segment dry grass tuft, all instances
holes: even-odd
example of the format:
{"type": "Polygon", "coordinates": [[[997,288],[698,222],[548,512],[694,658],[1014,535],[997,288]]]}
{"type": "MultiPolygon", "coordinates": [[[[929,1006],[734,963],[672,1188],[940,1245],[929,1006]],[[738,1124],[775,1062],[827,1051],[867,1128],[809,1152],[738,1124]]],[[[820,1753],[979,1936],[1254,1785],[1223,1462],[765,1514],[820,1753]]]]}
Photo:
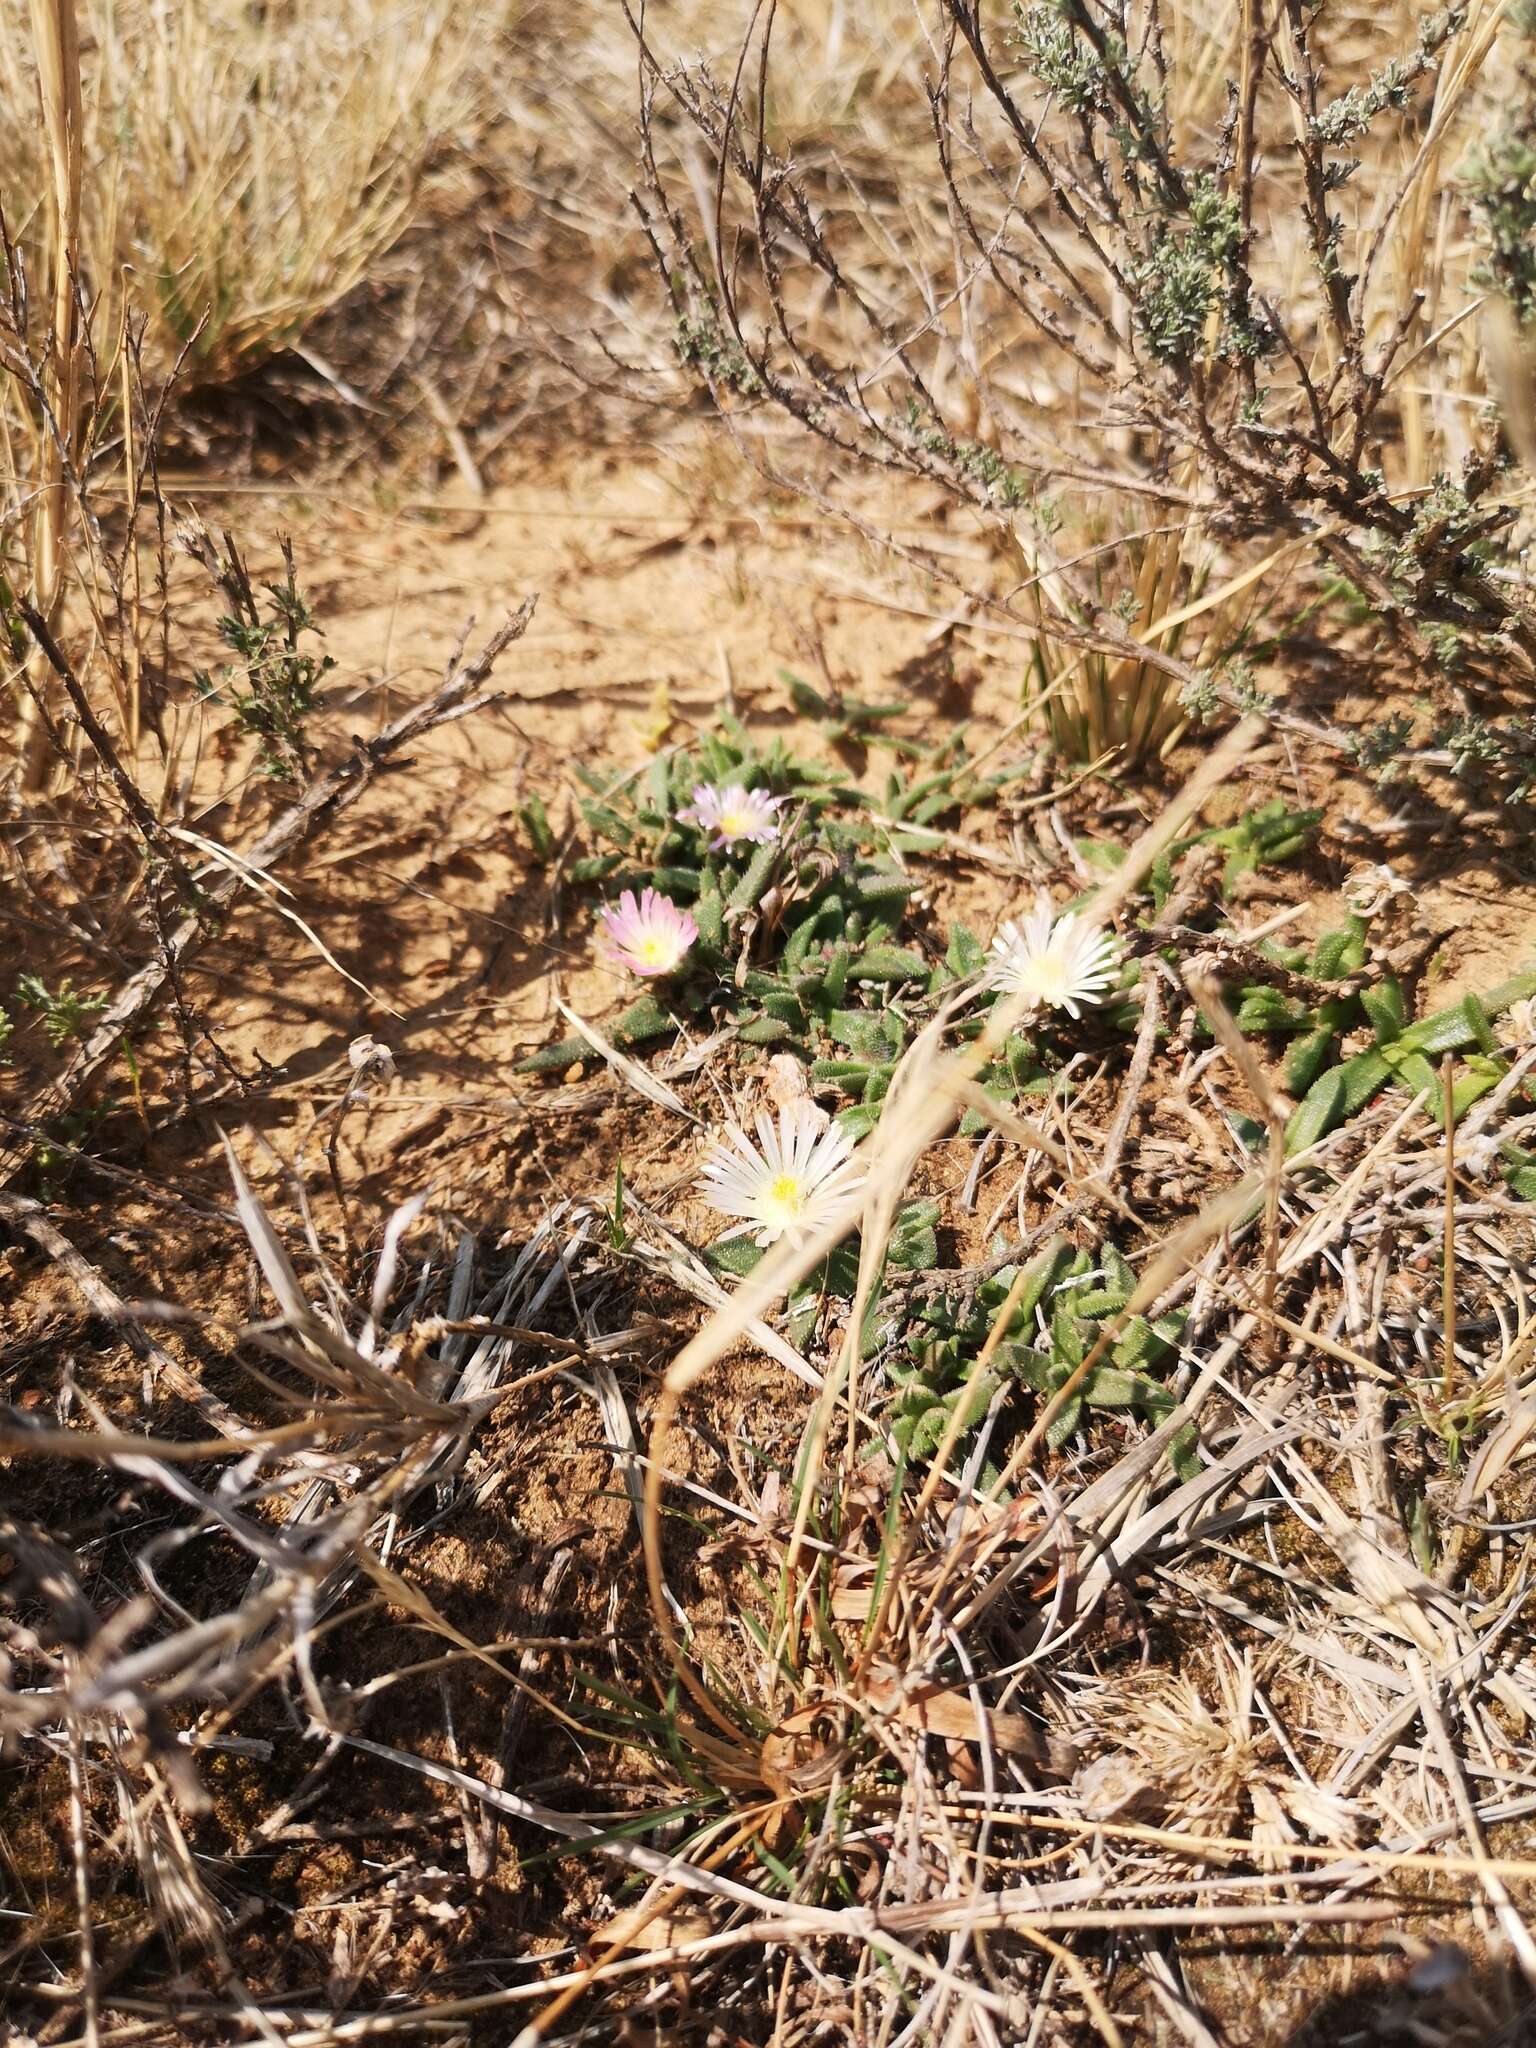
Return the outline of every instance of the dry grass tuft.
{"type": "MultiPolygon", "coordinates": [[[[162,372],[183,355],[194,378],[220,380],[301,339],[316,318],[354,290],[472,144],[487,120],[490,62],[509,13],[346,0],[319,13],[283,1],[258,10],[217,0],[171,9],[132,1],[86,8],[80,17],[77,152],[86,169],[73,261],[74,283],[104,357],[114,348],[126,317],[146,320],[151,367],[162,372]]],[[[34,108],[42,76],[45,109],[52,103],[53,60],[12,21],[0,44],[0,165],[13,232],[27,254],[48,249],[52,224],[16,199],[48,188],[34,108]]]]}

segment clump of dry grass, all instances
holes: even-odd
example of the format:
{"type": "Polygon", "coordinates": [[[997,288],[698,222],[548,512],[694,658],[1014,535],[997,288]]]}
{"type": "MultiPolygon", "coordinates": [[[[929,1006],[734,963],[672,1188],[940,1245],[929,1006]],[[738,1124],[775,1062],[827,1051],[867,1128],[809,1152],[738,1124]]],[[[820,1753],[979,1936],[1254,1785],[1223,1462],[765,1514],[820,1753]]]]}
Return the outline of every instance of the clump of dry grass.
{"type": "MultiPolygon", "coordinates": [[[[494,73],[502,36],[519,13],[513,0],[471,10],[350,0],[319,13],[285,3],[253,10],[228,0],[197,0],[188,7],[39,0],[27,11],[14,0],[0,40],[0,188],[5,192],[6,288],[0,320],[0,550],[9,589],[27,593],[54,627],[68,592],[76,598],[65,641],[90,624],[92,693],[117,702],[120,739],[137,747],[145,640],[138,517],[158,498],[149,473],[168,389],[225,383],[283,350],[303,352],[314,323],[343,304],[426,209],[448,203],[498,114],[494,73]]],[[[45,712],[21,695],[22,716],[4,721],[26,788],[43,774],[45,712]]],[[[52,686],[33,663],[33,682],[45,697],[52,686]]]]}
{"type": "MultiPolygon", "coordinates": [[[[1072,1789],[1085,1820],[1154,1822],[1169,1831],[1229,1838],[1247,1833],[1260,1851],[1266,1843],[1293,1845],[1310,1837],[1347,1844],[1356,1839],[1356,1812],[1349,1801],[1325,1793],[1295,1766],[1259,1693],[1251,1657],[1218,1643],[1212,1660],[1195,1671],[1156,1670],[1106,1684],[1098,1697],[1079,1702],[1088,1722],[1100,1731],[1101,1753],[1077,1773],[1072,1789]]],[[[1283,1856],[1270,1867],[1289,1868],[1283,1856]]]]}
{"type": "Polygon", "coordinates": [[[1054,501],[1047,520],[1017,521],[1008,539],[1025,576],[1012,601],[1034,624],[1023,695],[1067,760],[1138,762],[1168,757],[1189,729],[1215,708],[1216,677],[1253,635],[1263,571],[1294,550],[1282,547],[1267,562],[1212,588],[1223,555],[1195,520],[1172,520],[1138,529],[1135,506],[1123,503],[1081,531],[1078,554],[1064,558],[1054,501]],[[1086,584],[1097,602],[1114,604],[1134,645],[1118,656],[1081,642],[1072,628],[1086,622],[1081,592],[1086,584]],[[1198,636],[1201,680],[1181,693],[1175,667],[1191,635],[1198,636]],[[1096,536],[1113,519],[1119,528],[1106,540],[1096,536]]]}
{"type": "MultiPolygon", "coordinates": [[[[104,354],[113,348],[125,318],[146,321],[149,357],[163,370],[185,352],[191,375],[219,380],[302,338],[317,316],[345,298],[395,240],[489,118],[487,71],[511,10],[393,7],[375,0],[347,0],[318,14],[283,1],[258,10],[217,0],[171,9],[130,1],[81,9],[78,147],[85,169],[73,282],[104,354]]],[[[37,123],[38,65],[15,6],[0,47],[0,168],[13,232],[25,253],[51,258],[50,215],[30,202],[49,187],[37,123]]]]}

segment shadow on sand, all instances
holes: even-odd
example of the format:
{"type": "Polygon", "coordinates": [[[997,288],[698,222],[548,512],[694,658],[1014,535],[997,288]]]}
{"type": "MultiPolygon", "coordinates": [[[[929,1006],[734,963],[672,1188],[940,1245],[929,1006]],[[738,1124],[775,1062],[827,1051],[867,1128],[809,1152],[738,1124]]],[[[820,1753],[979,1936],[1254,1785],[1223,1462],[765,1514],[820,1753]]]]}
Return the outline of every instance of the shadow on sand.
{"type": "Polygon", "coordinates": [[[1474,1968],[1460,1949],[1445,1943],[1405,1968],[1321,2004],[1287,2040],[1284,2048],[1536,2048],[1536,1993],[1516,1969],[1474,1968]]]}

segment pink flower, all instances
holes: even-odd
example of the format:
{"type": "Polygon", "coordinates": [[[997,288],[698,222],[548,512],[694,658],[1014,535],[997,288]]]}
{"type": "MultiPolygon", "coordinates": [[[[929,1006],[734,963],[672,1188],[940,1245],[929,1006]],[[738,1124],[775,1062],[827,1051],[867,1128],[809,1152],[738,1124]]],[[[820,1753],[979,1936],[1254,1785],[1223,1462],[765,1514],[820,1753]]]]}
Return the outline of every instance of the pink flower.
{"type": "Polygon", "coordinates": [[[709,843],[715,852],[740,842],[770,844],[780,836],[776,813],[787,800],[737,783],[722,787],[696,785],[690,806],[677,814],[680,821],[697,825],[701,830],[714,834],[709,843]]]}
{"type": "Polygon", "coordinates": [[[693,917],[652,887],[645,888],[638,900],[632,890],[623,891],[617,908],[606,907],[599,913],[607,941],[605,951],[610,962],[643,977],[659,977],[673,972],[681,964],[699,934],[693,917]]]}

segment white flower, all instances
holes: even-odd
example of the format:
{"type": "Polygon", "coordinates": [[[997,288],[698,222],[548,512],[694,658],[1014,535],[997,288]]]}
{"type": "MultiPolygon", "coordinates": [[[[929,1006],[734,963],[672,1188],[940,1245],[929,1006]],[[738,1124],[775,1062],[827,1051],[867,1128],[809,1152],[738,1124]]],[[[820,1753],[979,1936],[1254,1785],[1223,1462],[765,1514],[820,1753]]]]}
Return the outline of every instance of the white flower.
{"type": "Polygon", "coordinates": [[[1064,1009],[1074,1018],[1081,1016],[1081,1006],[1097,1004],[1111,991],[1119,974],[1119,945],[1113,934],[1101,931],[1069,911],[1057,919],[1049,894],[1040,891],[1034,909],[1020,923],[1005,921],[993,942],[986,984],[1007,993],[1025,995],[1033,1008],[1050,1007],[1064,1009]]]}
{"type": "Polygon", "coordinates": [[[710,835],[710,849],[718,851],[743,841],[763,845],[778,840],[780,829],[775,814],[787,799],[772,797],[760,789],[748,790],[742,783],[734,783],[722,788],[701,784],[694,788],[691,804],[677,814],[681,821],[691,823],[710,835]]]}
{"type": "Polygon", "coordinates": [[[829,1123],[823,1111],[806,1099],[781,1106],[777,1126],[764,1111],[756,1115],[757,1147],[735,1124],[727,1127],[726,1138],[713,1140],[707,1149],[699,1189],[709,1203],[724,1214],[743,1219],[727,1236],[752,1232],[762,1247],[787,1234],[792,1241],[817,1225],[844,1196],[863,1184],[865,1176],[852,1163],[853,1139],[843,1127],[829,1123]]]}

